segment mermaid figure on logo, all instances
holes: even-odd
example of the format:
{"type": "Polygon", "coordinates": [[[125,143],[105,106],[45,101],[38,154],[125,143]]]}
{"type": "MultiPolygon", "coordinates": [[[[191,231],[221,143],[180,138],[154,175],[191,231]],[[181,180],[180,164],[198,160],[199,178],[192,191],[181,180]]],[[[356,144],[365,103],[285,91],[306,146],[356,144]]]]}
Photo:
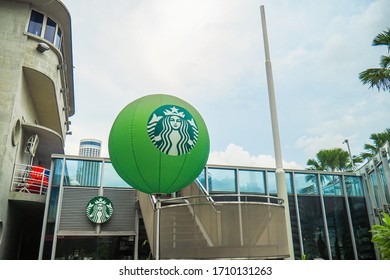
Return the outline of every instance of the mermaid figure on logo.
{"type": "Polygon", "coordinates": [[[103,200],[100,198],[92,203],[90,202],[87,207],[86,211],[87,211],[88,218],[92,221],[99,224],[105,222],[111,217],[113,210],[112,204],[108,204],[103,200]]]}
{"type": "Polygon", "coordinates": [[[198,137],[198,130],[194,120],[191,115],[182,108],[175,106],[168,108],[171,106],[163,106],[156,110],[152,115],[148,123],[148,134],[153,144],[162,152],[169,155],[176,156],[188,153],[195,145],[198,137]]]}

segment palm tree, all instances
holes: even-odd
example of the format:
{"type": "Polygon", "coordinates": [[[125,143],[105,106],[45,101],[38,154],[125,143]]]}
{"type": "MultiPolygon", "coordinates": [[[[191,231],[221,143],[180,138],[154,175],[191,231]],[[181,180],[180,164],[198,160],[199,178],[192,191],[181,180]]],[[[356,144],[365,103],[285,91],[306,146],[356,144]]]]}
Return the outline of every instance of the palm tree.
{"type": "Polygon", "coordinates": [[[377,35],[374,39],[372,43],[373,46],[387,46],[388,51],[386,55],[382,55],[380,59],[380,68],[371,68],[364,71],[359,74],[359,78],[363,84],[369,84],[369,88],[377,87],[378,91],[382,90],[390,92],[390,27],[387,30],[377,35]]]}
{"type": "Polygon", "coordinates": [[[369,159],[376,155],[379,151],[379,150],[386,142],[390,142],[390,128],[386,128],[383,132],[371,134],[370,138],[373,142],[373,144],[365,144],[363,148],[367,151],[360,154],[363,159],[369,159]]]}
{"type": "Polygon", "coordinates": [[[333,149],[325,150],[321,150],[316,154],[316,158],[307,160],[308,169],[311,170],[332,171],[330,172],[339,171],[352,171],[349,153],[340,148],[335,148],[333,149]]]}

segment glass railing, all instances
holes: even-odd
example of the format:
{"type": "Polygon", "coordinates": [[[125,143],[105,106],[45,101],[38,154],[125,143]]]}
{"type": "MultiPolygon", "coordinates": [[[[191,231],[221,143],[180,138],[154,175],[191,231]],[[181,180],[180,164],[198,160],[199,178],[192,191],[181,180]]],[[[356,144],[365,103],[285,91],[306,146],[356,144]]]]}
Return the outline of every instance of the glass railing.
{"type": "Polygon", "coordinates": [[[110,160],[106,158],[93,158],[74,156],[67,156],[59,155],[54,157],[54,168],[53,185],[60,185],[62,172],[63,172],[63,180],[62,184],[65,186],[78,187],[116,187],[131,188],[116,172],[110,160]]]}
{"type": "MultiPolygon", "coordinates": [[[[198,179],[209,193],[231,193],[242,194],[247,193],[269,195],[276,195],[277,193],[275,170],[262,168],[251,168],[228,166],[216,166],[208,165],[199,176],[198,179]],[[205,179],[207,173],[207,180],[205,179]]],[[[353,173],[341,172],[327,172],[307,170],[288,170],[285,172],[286,180],[286,186],[288,194],[309,195],[319,195],[334,196],[344,196],[345,191],[347,196],[363,196],[363,192],[362,177],[353,173]],[[344,185],[346,189],[344,192],[344,185]]]]}

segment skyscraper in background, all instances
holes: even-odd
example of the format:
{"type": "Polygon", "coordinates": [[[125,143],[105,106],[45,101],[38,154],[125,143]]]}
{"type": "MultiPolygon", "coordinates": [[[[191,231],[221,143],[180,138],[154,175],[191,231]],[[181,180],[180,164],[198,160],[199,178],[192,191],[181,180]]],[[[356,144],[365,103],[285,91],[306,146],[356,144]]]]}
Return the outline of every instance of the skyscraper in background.
{"type": "MultiPolygon", "coordinates": [[[[83,162],[79,162],[77,176],[77,180],[80,185],[87,186],[99,186],[100,178],[100,162],[87,161],[83,162]]],[[[101,141],[96,139],[83,139],[80,141],[79,154],[80,156],[91,157],[100,157],[101,147],[101,141]]]]}
{"type": "Polygon", "coordinates": [[[79,154],[80,156],[95,157],[100,157],[101,149],[101,141],[96,139],[83,139],[80,141],[79,154]]]}

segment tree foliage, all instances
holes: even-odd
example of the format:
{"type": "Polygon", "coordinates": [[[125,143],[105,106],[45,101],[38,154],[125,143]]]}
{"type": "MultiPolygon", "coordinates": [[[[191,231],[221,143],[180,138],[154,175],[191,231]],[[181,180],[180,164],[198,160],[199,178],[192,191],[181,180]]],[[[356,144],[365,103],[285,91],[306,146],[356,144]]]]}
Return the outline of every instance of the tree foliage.
{"type": "Polygon", "coordinates": [[[390,92],[390,27],[388,29],[377,35],[374,39],[372,43],[373,46],[387,46],[387,55],[383,55],[380,57],[379,68],[370,68],[366,70],[359,73],[359,78],[363,84],[368,84],[370,88],[377,87],[378,91],[382,90],[386,92],[390,92]]]}
{"type": "Polygon", "coordinates": [[[340,148],[333,148],[335,149],[321,150],[316,154],[316,157],[307,161],[307,165],[309,170],[331,171],[331,172],[336,171],[349,171],[352,169],[350,160],[349,153],[340,148]]]}
{"type": "Polygon", "coordinates": [[[371,232],[374,234],[371,241],[375,243],[375,246],[379,251],[382,260],[390,260],[390,217],[385,212],[382,219],[383,223],[384,224],[377,224],[372,226],[372,228],[371,232]]]}
{"type": "Polygon", "coordinates": [[[379,150],[386,142],[390,142],[390,128],[386,128],[383,132],[371,134],[370,139],[374,142],[371,144],[365,144],[364,146],[365,152],[361,153],[361,157],[364,159],[369,159],[376,155],[379,151],[379,150]]]}

